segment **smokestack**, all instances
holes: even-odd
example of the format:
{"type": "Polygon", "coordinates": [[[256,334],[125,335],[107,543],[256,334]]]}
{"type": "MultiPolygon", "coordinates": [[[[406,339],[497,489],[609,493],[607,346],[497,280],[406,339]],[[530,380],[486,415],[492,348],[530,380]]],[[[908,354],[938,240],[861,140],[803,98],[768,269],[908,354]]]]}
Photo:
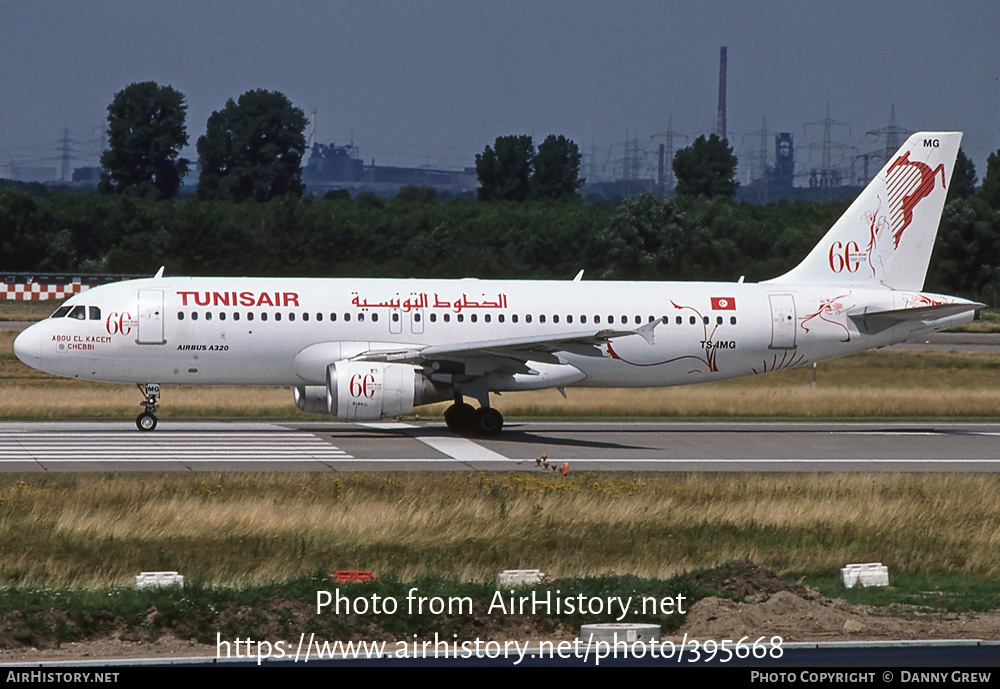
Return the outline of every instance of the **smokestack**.
{"type": "Polygon", "coordinates": [[[726,87],[727,65],[727,46],[722,46],[720,50],[719,92],[718,99],[717,128],[717,134],[720,139],[726,139],[726,87]]]}

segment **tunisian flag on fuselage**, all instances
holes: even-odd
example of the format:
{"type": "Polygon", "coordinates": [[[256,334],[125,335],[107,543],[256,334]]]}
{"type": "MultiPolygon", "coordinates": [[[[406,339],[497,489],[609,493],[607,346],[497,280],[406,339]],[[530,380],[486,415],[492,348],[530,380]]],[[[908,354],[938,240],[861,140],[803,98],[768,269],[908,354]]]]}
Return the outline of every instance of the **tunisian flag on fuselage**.
{"type": "Polygon", "coordinates": [[[712,310],[736,310],[735,298],[729,297],[713,297],[711,300],[711,306],[712,310]]]}

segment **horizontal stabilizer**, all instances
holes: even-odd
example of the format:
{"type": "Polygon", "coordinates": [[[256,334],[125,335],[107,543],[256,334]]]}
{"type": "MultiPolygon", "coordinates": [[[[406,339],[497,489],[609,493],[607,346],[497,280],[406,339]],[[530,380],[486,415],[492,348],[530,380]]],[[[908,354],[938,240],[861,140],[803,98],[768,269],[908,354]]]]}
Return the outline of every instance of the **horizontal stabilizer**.
{"type": "Polygon", "coordinates": [[[942,304],[909,308],[896,309],[873,312],[849,314],[849,318],[865,331],[871,333],[878,332],[903,322],[915,322],[923,323],[983,308],[985,304],[974,302],[961,302],[957,303],[942,304]]]}

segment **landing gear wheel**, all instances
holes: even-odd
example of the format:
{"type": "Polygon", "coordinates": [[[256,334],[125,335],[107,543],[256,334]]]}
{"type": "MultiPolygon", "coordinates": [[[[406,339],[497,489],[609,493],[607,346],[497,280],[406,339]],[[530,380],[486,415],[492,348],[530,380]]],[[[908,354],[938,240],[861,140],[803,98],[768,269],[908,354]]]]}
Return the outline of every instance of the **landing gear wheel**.
{"type": "Polygon", "coordinates": [[[139,431],[151,431],[155,429],[157,424],[157,417],[151,413],[147,412],[143,412],[136,417],[136,425],[139,431]]]}
{"type": "Polygon", "coordinates": [[[445,411],[444,416],[446,424],[451,431],[461,434],[467,434],[473,431],[477,425],[476,420],[476,411],[471,405],[464,403],[456,403],[451,406],[445,411]]]}
{"type": "Polygon", "coordinates": [[[478,434],[486,436],[491,436],[499,434],[503,426],[503,418],[501,413],[495,409],[491,408],[480,408],[475,413],[475,429],[478,434]]]}

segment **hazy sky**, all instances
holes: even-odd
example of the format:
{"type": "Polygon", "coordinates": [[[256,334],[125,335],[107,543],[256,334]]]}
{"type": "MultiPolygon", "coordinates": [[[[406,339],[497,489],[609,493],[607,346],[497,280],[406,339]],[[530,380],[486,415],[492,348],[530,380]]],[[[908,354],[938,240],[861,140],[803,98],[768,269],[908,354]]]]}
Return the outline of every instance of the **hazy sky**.
{"type": "MultiPolygon", "coordinates": [[[[801,158],[808,142],[821,140],[822,128],[802,125],[823,119],[828,100],[832,118],[852,124],[850,143],[865,152],[879,147],[865,132],[888,124],[891,103],[895,103],[897,124],[912,130],[964,130],[963,146],[983,175],[987,153],[1000,149],[1000,4],[994,0],[935,2],[900,0],[880,2],[625,2],[609,0],[589,2],[452,2],[215,1],[113,0],[92,2],[0,0],[0,163],[53,155],[64,125],[77,140],[96,138],[114,94],[132,82],[154,80],[183,92],[188,103],[189,157],[210,113],[250,88],[280,90],[308,114],[317,109],[319,142],[356,143],[366,162],[462,167],[474,164],[474,155],[498,135],[529,133],[540,143],[550,132],[574,138],[586,155],[594,145],[605,158],[608,146],[634,136],[652,148],[651,135],[666,130],[669,115],[675,131],[696,135],[714,130],[717,100],[719,47],[728,46],[728,128],[737,152],[760,143],[743,136],[762,128],[792,132],[801,158]]],[[[834,139],[846,140],[847,128],[838,128],[834,139]]]]}

